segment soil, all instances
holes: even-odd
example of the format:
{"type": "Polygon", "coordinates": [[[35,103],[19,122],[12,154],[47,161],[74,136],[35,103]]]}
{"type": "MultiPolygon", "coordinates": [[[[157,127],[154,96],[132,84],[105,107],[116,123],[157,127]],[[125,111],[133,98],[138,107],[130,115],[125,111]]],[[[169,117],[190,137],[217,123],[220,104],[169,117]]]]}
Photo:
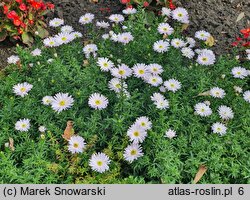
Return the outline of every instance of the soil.
{"type": "MultiPolygon", "coordinates": [[[[220,54],[229,53],[231,48],[231,44],[239,33],[240,30],[247,27],[250,27],[250,1],[242,0],[201,0],[203,1],[195,0],[190,1],[184,0],[178,0],[176,4],[185,8],[189,11],[191,22],[187,32],[190,36],[194,35],[195,31],[203,29],[209,31],[214,36],[217,41],[215,47],[213,47],[216,54],[220,54]],[[237,16],[244,11],[245,16],[236,23],[237,16]]],[[[87,12],[95,14],[96,18],[100,20],[103,20],[111,14],[116,13],[120,13],[123,7],[118,0],[99,0],[98,3],[93,3],[92,0],[51,0],[55,5],[55,13],[50,13],[47,17],[47,21],[55,17],[63,18],[67,24],[73,26],[75,30],[84,32],[84,27],[79,25],[78,21],[80,16],[87,12]]],[[[8,42],[0,43],[0,68],[6,67],[6,60],[8,56],[12,55],[15,48],[8,42]]]]}

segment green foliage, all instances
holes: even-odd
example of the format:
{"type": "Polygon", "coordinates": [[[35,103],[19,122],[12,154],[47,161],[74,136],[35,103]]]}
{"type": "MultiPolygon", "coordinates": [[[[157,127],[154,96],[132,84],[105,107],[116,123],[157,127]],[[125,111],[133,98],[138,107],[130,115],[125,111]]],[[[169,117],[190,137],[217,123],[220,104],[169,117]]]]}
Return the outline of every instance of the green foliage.
{"type": "MultiPolygon", "coordinates": [[[[249,104],[240,96],[235,94],[233,86],[237,85],[248,91],[249,85],[246,80],[234,79],[230,73],[232,68],[239,65],[239,61],[229,56],[220,56],[215,65],[208,67],[201,66],[183,57],[180,52],[172,47],[166,54],[159,54],[153,51],[153,43],[161,38],[157,31],[157,25],[162,19],[155,18],[149,23],[145,17],[145,13],[141,11],[136,16],[130,16],[128,21],[124,24],[136,39],[126,45],[118,44],[114,45],[113,41],[100,39],[102,32],[95,33],[94,43],[98,45],[98,57],[108,57],[117,64],[119,59],[130,67],[137,63],[158,63],[164,67],[162,79],[177,78],[182,84],[182,89],[176,93],[165,93],[166,98],[170,101],[170,109],[158,111],[149,98],[157,89],[136,78],[130,78],[127,82],[131,97],[122,99],[108,89],[108,81],[112,78],[110,74],[101,72],[92,56],[88,61],[89,65],[83,65],[84,57],[80,40],[71,43],[57,48],[45,48],[38,44],[42,51],[42,56],[34,57],[30,54],[30,50],[18,47],[17,51],[21,59],[22,66],[18,68],[13,65],[6,68],[0,82],[0,144],[1,148],[0,159],[0,171],[1,183],[148,183],[191,183],[200,165],[205,164],[208,169],[200,183],[250,183],[249,139],[250,127],[250,115],[249,104]],[[153,128],[148,132],[148,136],[142,145],[144,156],[130,164],[124,161],[122,154],[129,141],[126,132],[139,116],[148,116],[153,124],[153,128]],[[82,154],[76,155],[71,155],[67,148],[67,144],[62,137],[68,119],[74,120],[74,131],[86,140],[88,146],[82,154]],[[72,108],[59,114],[55,113],[52,109],[41,104],[41,100],[44,96],[53,95],[59,92],[65,92],[73,96],[75,101],[72,108]],[[216,111],[220,105],[228,105],[234,110],[235,116],[233,120],[229,121],[227,134],[223,136],[211,133],[211,124],[220,120],[216,111]],[[93,152],[105,152],[112,161],[108,172],[101,174],[92,171],[88,165],[89,159],[93,152]],[[110,102],[107,109],[100,111],[91,109],[88,105],[88,97],[95,92],[99,92],[108,97],[110,102]],[[210,117],[204,119],[195,115],[193,108],[195,104],[208,99],[214,112],[210,117]],[[13,85],[26,81],[34,86],[28,95],[23,98],[14,95],[12,91],[13,85]],[[198,96],[199,93],[206,91],[215,86],[222,87],[228,93],[224,99],[214,99],[209,96],[198,96]],[[26,133],[15,131],[14,126],[19,118],[31,118],[31,129],[26,133]],[[165,131],[170,128],[174,128],[179,135],[173,139],[164,138],[165,131]],[[15,151],[3,146],[10,137],[14,139],[15,151]],[[38,130],[39,125],[44,125],[48,128],[43,139],[38,130]],[[46,61],[51,58],[55,59],[50,64],[46,61]],[[57,57],[52,56],[57,52],[57,57]],[[224,73],[226,78],[221,78],[224,73]]],[[[118,33],[123,31],[117,25],[113,30],[118,33]]],[[[181,37],[178,31],[172,37],[181,37]]],[[[249,70],[249,62],[244,64],[249,70]]]]}

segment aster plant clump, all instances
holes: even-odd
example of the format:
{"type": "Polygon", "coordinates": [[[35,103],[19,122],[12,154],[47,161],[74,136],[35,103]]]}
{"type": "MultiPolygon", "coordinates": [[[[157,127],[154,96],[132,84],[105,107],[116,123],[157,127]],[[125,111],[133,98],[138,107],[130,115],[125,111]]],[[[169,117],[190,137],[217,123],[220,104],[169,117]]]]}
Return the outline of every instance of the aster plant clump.
{"type": "Polygon", "coordinates": [[[0,141],[2,145],[0,175],[4,183],[157,183],[191,183],[200,165],[206,165],[209,170],[201,180],[202,183],[249,183],[249,142],[248,138],[250,113],[249,108],[250,97],[249,78],[249,61],[242,63],[233,57],[223,56],[216,56],[205,41],[212,35],[204,30],[198,30],[194,36],[184,37],[181,31],[182,24],[190,23],[187,10],[183,8],[170,9],[163,8],[160,16],[149,22],[145,11],[140,8],[125,8],[124,15],[114,14],[104,21],[97,21],[92,13],[83,13],[79,20],[79,26],[84,26],[92,37],[86,40],[80,32],[76,32],[73,27],[64,24],[64,20],[56,18],[50,21],[49,25],[60,30],[56,35],[48,37],[31,49],[17,48],[17,55],[8,58],[9,67],[4,70],[0,85],[1,96],[0,101],[1,128],[0,141]],[[11,137],[14,141],[15,151],[8,142],[11,137]]]}

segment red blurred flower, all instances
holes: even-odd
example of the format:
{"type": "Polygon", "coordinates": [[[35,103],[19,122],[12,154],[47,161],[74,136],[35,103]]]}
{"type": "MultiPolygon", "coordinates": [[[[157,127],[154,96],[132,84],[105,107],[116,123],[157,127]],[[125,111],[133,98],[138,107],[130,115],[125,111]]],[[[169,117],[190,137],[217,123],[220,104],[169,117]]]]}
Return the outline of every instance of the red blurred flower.
{"type": "Polygon", "coordinates": [[[48,3],[46,4],[49,9],[54,9],[55,5],[51,3],[48,3]]]}
{"type": "Polygon", "coordinates": [[[148,7],[149,5],[149,4],[146,0],[143,4],[144,7],[148,7]]]}
{"type": "Polygon", "coordinates": [[[22,0],[16,0],[17,3],[21,4],[22,2],[22,0]]]}
{"type": "Polygon", "coordinates": [[[41,2],[37,2],[34,1],[30,2],[32,7],[37,10],[41,9],[43,5],[41,2]]]}
{"type": "Polygon", "coordinates": [[[6,14],[8,13],[8,8],[5,4],[3,7],[4,10],[3,13],[6,14]]]}
{"type": "Polygon", "coordinates": [[[121,0],[121,3],[124,4],[130,3],[130,0],[121,0]]]}
{"type": "Polygon", "coordinates": [[[169,0],[169,7],[172,11],[173,10],[177,7],[173,4],[173,1],[171,0],[169,0]]]}
{"type": "Polygon", "coordinates": [[[21,3],[19,7],[21,9],[19,10],[26,11],[27,10],[27,6],[23,3],[21,3]]]}
{"type": "Polygon", "coordinates": [[[244,34],[250,33],[250,28],[246,28],[248,29],[243,29],[240,31],[243,35],[244,34]]]}
{"type": "Polygon", "coordinates": [[[9,19],[13,19],[18,17],[17,13],[14,11],[10,11],[7,15],[8,20],[9,19]]]}
{"type": "Polygon", "coordinates": [[[13,21],[14,25],[16,26],[20,26],[21,24],[21,20],[19,18],[15,18],[13,21]]]}

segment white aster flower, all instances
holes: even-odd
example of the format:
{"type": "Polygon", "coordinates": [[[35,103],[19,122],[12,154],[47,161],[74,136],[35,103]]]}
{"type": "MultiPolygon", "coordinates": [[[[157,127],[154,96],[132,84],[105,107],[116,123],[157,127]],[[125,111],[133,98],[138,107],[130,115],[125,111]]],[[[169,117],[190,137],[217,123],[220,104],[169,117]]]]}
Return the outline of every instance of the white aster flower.
{"type": "Polygon", "coordinates": [[[66,44],[67,44],[72,41],[74,40],[74,36],[71,34],[66,32],[62,32],[58,34],[55,36],[56,43],[59,45],[66,44]]]}
{"type": "Polygon", "coordinates": [[[109,28],[110,24],[108,22],[102,21],[97,21],[96,24],[97,27],[106,29],[109,28]]]}
{"type": "Polygon", "coordinates": [[[74,102],[74,99],[67,93],[57,93],[53,98],[52,103],[51,101],[51,106],[53,110],[59,113],[72,107],[74,102]]]}
{"type": "Polygon", "coordinates": [[[170,79],[170,80],[164,82],[164,85],[168,91],[171,91],[175,93],[177,91],[181,88],[181,84],[178,80],[174,79],[170,79]]]}
{"type": "Polygon", "coordinates": [[[108,105],[109,101],[108,100],[104,95],[97,93],[93,93],[89,98],[88,103],[90,107],[96,109],[100,110],[105,109],[108,105]]]}
{"type": "Polygon", "coordinates": [[[102,173],[108,170],[109,170],[109,166],[110,162],[111,162],[109,158],[106,154],[102,153],[94,153],[91,157],[90,162],[89,160],[89,165],[91,168],[93,170],[97,172],[102,173]]]}
{"type": "Polygon", "coordinates": [[[23,132],[27,132],[30,128],[30,120],[28,119],[20,119],[20,120],[16,122],[15,127],[16,130],[23,132]]]}
{"type": "Polygon", "coordinates": [[[163,85],[159,87],[160,92],[165,93],[167,91],[165,87],[163,85]]]}
{"type": "Polygon", "coordinates": [[[72,26],[66,25],[61,27],[61,32],[65,32],[63,33],[67,32],[65,33],[70,33],[74,31],[72,26]]]}
{"type": "Polygon", "coordinates": [[[165,98],[162,94],[158,93],[153,93],[152,97],[151,95],[151,100],[154,101],[161,101],[165,99],[165,98]]]}
{"type": "Polygon", "coordinates": [[[137,63],[139,64],[135,64],[132,69],[133,69],[133,73],[135,77],[140,78],[144,78],[148,76],[149,70],[148,72],[148,68],[145,64],[141,63],[137,63]]]}
{"type": "Polygon", "coordinates": [[[157,29],[160,34],[162,34],[171,35],[174,31],[174,29],[167,23],[161,23],[159,24],[157,29]]]}
{"type": "Polygon", "coordinates": [[[220,116],[220,118],[226,120],[233,119],[234,115],[234,114],[231,108],[224,105],[223,105],[218,108],[218,112],[220,116]]]}
{"type": "Polygon", "coordinates": [[[143,129],[146,130],[150,130],[152,127],[152,123],[149,119],[148,117],[144,116],[137,118],[135,122],[135,124],[139,126],[143,129]]]}
{"type": "Polygon", "coordinates": [[[194,51],[190,48],[189,47],[185,47],[181,49],[182,54],[183,56],[188,58],[191,59],[195,56],[195,55],[194,51]]]}
{"type": "Polygon", "coordinates": [[[31,53],[32,56],[40,56],[42,52],[40,49],[36,48],[37,49],[34,49],[31,53]]]}
{"type": "Polygon", "coordinates": [[[140,144],[136,143],[132,143],[131,145],[127,146],[125,150],[124,149],[124,153],[123,155],[125,160],[129,162],[130,163],[132,163],[135,159],[136,161],[139,157],[143,156],[142,148],[141,148],[140,144]]]}
{"type": "Polygon", "coordinates": [[[94,18],[94,14],[88,13],[86,13],[86,14],[80,17],[79,22],[79,23],[83,25],[88,24],[92,22],[94,18]]]}
{"type": "Polygon", "coordinates": [[[127,7],[129,8],[124,9],[122,12],[127,15],[135,14],[137,11],[135,8],[131,8],[127,7]]]}
{"type": "Polygon", "coordinates": [[[89,58],[90,54],[92,53],[95,58],[96,54],[96,51],[98,51],[97,45],[93,44],[90,44],[86,45],[83,49],[83,51],[86,57],[89,58]]]}
{"type": "Polygon", "coordinates": [[[189,22],[189,15],[186,9],[179,7],[172,11],[172,18],[182,23],[188,24],[189,22]]]}
{"type": "Polygon", "coordinates": [[[103,34],[102,37],[104,40],[108,39],[110,37],[109,34],[103,34]]]}
{"type": "Polygon", "coordinates": [[[117,93],[119,93],[123,90],[121,89],[125,89],[127,88],[127,84],[123,81],[120,80],[122,79],[114,78],[110,80],[108,84],[109,89],[116,92],[117,93]]]}
{"type": "Polygon", "coordinates": [[[112,33],[114,34],[111,34],[110,40],[115,41],[113,42],[118,42],[118,34],[112,33]]]}
{"type": "Polygon", "coordinates": [[[22,83],[20,83],[18,84],[13,86],[13,92],[18,96],[24,97],[24,96],[28,95],[28,93],[33,87],[34,86],[26,82],[22,83]]]}
{"type": "Polygon", "coordinates": [[[187,47],[191,48],[195,47],[196,42],[193,38],[189,37],[187,37],[186,40],[187,47]]]}
{"type": "Polygon", "coordinates": [[[235,86],[233,87],[235,92],[238,93],[242,93],[243,91],[243,89],[242,88],[238,86],[235,86]]]}
{"type": "Polygon", "coordinates": [[[169,101],[165,99],[161,99],[159,100],[154,102],[154,104],[157,106],[155,107],[161,110],[164,110],[168,108],[169,108],[169,101]]]}
{"type": "Polygon", "coordinates": [[[177,132],[171,129],[167,130],[165,133],[165,137],[166,137],[170,139],[174,138],[174,136],[175,138],[177,134],[175,133],[177,132]]]}
{"type": "Polygon", "coordinates": [[[195,37],[200,40],[206,41],[211,35],[210,33],[203,30],[199,31],[198,30],[195,34],[195,37]]]}
{"type": "Polygon", "coordinates": [[[246,91],[243,93],[243,97],[246,102],[250,103],[250,91],[248,91],[250,90],[246,91]]]}
{"type": "Polygon", "coordinates": [[[13,56],[8,57],[7,62],[9,64],[18,64],[16,63],[20,61],[20,60],[19,56],[15,55],[11,55],[13,56]]]}
{"type": "Polygon", "coordinates": [[[183,40],[176,38],[174,39],[172,39],[171,42],[171,46],[173,46],[173,47],[178,49],[184,47],[185,46],[185,42],[183,40]]]}
{"type": "Polygon", "coordinates": [[[131,76],[133,71],[126,65],[124,64],[122,64],[117,67],[119,68],[113,68],[111,69],[111,73],[114,77],[119,78],[125,79],[131,76]]]}
{"type": "Polygon", "coordinates": [[[243,79],[248,76],[248,72],[245,68],[241,67],[234,67],[231,72],[231,73],[235,79],[236,78],[243,79]]]}
{"type": "Polygon", "coordinates": [[[54,47],[59,46],[59,45],[56,40],[56,38],[52,37],[50,37],[43,40],[43,42],[44,46],[49,47],[54,47]]]}
{"type": "Polygon", "coordinates": [[[49,21],[49,26],[52,27],[58,27],[64,24],[64,20],[63,19],[55,18],[49,21]]]}
{"type": "Polygon", "coordinates": [[[195,109],[195,113],[196,113],[201,116],[204,117],[210,116],[212,114],[212,110],[209,106],[204,103],[197,103],[194,108],[195,109]]]}
{"type": "Polygon", "coordinates": [[[75,38],[82,38],[83,37],[82,33],[75,31],[70,33],[72,34],[71,35],[75,38]]]}
{"type": "Polygon", "coordinates": [[[215,88],[210,89],[210,95],[215,98],[222,98],[220,99],[224,98],[224,97],[226,94],[224,90],[218,87],[213,87],[215,88]]]}
{"type": "Polygon", "coordinates": [[[224,124],[217,122],[213,124],[211,128],[212,128],[213,133],[218,133],[216,134],[222,135],[226,134],[227,128],[224,124]]]}
{"type": "Polygon", "coordinates": [[[147,134],[146,130],[142,128],[142,127],[135,124],[133,125],[128,129],[127,134],[130,139],[131,142],[140,143],[142,143],[145,139],[147,135],[147,134]]]}
{"type": "Polygon", "coordinates": [[[45,133],[46,129],[47,130],[45,126],[41,126],[38,128],[39,132],[44,133],[45,133]]]}
{"type": "Polygon", "coordinates": [[[114,66],[114,63],[107,58],[100,57],[102,58],[98,58],[97,65],[100,67],[101,71],[107,71],[111,70],[114,66]]]}
{"type": "Polygon", "coordinates": [[[248,54],[246,59],[250,60],[250,54],[248,54]]]}
{"type": "Polygon", "coordinates": [[[68,143],[69,141],[68,150],[73,154],[78,153],[82,153],[84,149],[86,144],[84,139],[80,136],[73,136],[69,139],[68,143]]]}
{"type": "Polygon", "coordinates": [[[159,53],[163,53],[168,51],[170,45],[169,42],[161,40],[157,41],[156,41],[153,46],[154,51],[158,52],[159,53]]]}
{"type": "Polygon", "coordinates": [[[163,67],[160,65],[156,63],[155,63],[148,65],[148,68],[149,72],[155,75],[160,75],[163,71],[163,67]]]}
{"type": "Polygon", "coordinates": [[[130,32],[123,32],[125,33],[118,34],[117,39],[117,41],[123,44],[127,44],[132,41],[133,41],[134,38],[130,32]]]}
{"type": "Polygon", "coordinates": [[[111,16],[110,14],[109,20],[116,23],[120,23],[124,21],[124,17],[120,14],[112,14],[111,16]]]}
{"type": "Polygon", "coordinates": [[[163,82],[162,78],[158,75],[148,75],[146,78],[146,82],[155,87],[156,87],[162,84],[163,82]]]}
{"type": "Polygon", "coordinates": [[[200,65],[204,65],[206,66],[213,65],[215,62],[216,58],[213,52],[209,50],[205,50],[205,51],[203,50],[198,56],[197,61],[200,65]]]}
{"type": "Polygon", "coordinates": [[[52,101],[53,101],[53,97],[51,96],[45,96],[44,98],[43,96],[42,103],[42,104],[47,105],[51,105],[52,101]]]}
{"type": "Polygon", "coordinates": [[[165,16],[170,17],[171,15],[171,9],[170,9],[166,7],[162,7],[161,14],[163,16],[165,16]]]}

